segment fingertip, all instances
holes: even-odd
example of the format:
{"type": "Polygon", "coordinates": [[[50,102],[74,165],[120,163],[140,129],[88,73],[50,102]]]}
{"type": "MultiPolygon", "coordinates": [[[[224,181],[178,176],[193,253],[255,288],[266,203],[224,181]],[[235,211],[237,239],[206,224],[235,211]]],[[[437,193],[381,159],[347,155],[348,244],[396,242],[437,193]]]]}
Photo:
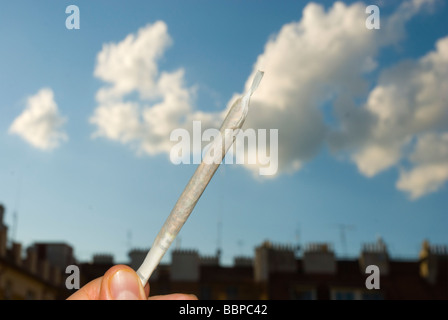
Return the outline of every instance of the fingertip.
{"type": "Polygon", "coordinates": [[[176,294],[159,295],[150,297],[149,300],[198,300],[197,296],[193,294],[188,294],[178,293],[174,293],[176,294]]]}
{"type": "Polygon", "coordinates": [[[116,265],[109,269],[104,275],[101,287],[100,295],[100,299],[105,300],[146,300],[147,295],[145,294],[145,290],[142,285],[140,279],[134,270],[128,266],[124,265],[116,265]]]}

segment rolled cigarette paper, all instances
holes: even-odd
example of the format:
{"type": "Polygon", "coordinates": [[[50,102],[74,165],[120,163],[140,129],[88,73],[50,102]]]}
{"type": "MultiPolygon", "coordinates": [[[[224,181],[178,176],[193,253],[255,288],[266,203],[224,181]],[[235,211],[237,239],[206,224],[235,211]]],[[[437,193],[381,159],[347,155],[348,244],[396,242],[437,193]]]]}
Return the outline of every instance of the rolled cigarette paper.
{"type": "Polygon", "coordinates": [[[137,271],[137,272],[144,286],[148,280],[184,224],[190,215],[199,199],[218,168],[228,150],[233,143],[236,135],[241,128],[247,116],[251,96],[258,86],[263,76],[263,72],[257,71],[251,87],[243,96],[234,102],[222,124],[220,131],[220,138],[215,139],[213,143],[210,147],[185,188],[158,234],[144,261],[137,271]]]}

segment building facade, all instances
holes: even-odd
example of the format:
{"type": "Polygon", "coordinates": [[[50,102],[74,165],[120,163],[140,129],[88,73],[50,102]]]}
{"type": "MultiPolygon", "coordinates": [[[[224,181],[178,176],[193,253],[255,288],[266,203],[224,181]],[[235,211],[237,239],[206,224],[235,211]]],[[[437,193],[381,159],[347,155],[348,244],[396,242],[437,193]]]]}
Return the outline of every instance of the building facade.
{"type": "MultiPolygon", "coordinates": [[[[448,247],[441,245],[432,245],[424,240],[418,259],[410,260],[398,260],[391,257],[384,242],[380,239],[376,242],[363,245],[358,257],[350,259],[339,259],[330,245],[326,243],[310,243],[299,252],[298,247],[275,244],[266,241],[254,249],[254,257],[235,257],[233,265],[229,266],[220,264],[220,252],[212,256],[201,256],[197,250],[175,249],[171,251],[171,263],[159,265],[150,279],[151,295],[159,295],[179,292],[195,294],[199,299],[210,300],[289,300],[293,299],[308,300],[375,300],[379,299],[394,300],[439,300],[448,300],[448,247]],[[373,289],[368,286],[372,276],[377,286],[373,289]],[[370,266],[375,266],[376,273],[371,271],[370,266]]],[[[0,299],[65,299],[75,291],[66,288],[66,280],[68,276],[65,272],[67,266],[74,265],[79,268],[79,278],[81,286],[102,275],[115,264],[127,264],[137,271],[149,249],[134,249],[129,252],[129,261],[116,263],[111,254],[95,254],[91,262],[77,263],[74,256],[72,247],[64,243],[35,243],[23,251],[20,243],[8,241],[8,227],[3,223],[4,207],[0,205],[0,299]]]]}
{"type": "MultiPolygon", "coordinates": [[[[22,245],[17,242],[13,242],[8,246],[8,228],[3,221],[5,209],[0,204],[0,300],[52,300],[65,298],[69,292],[65,289],[64,278],[64,270],[61,265],[52,263],[50,254],[42,257],[42,252],[52,252],[52,244],[41,244],[37,247],[33,246],[27,248],[25,256],[22,253],[22,245]]],[[[58,248],[63,247],[70,249],[70,247],[64,244],[56,244],[58,248]]]]}
{"type": "MultiPolygon", "coordinates": [[[[420,258],[415,260],[395,260],[391,258],[383,241],[379,240],[377,243],[365,244],[362,248],[358,258],[348,259],[338,259],[330,245],[323,243],[308,244],[301,254],[297,255],[297,248],[291,246],[277,245],[266,242],[255,248],[255,258],[236,257],[232,266],[222,266],[219,261],[219,255],[202,258],[197,250],[176,250],[171,251],[171,264],[160,264],[150,279],[151,295],[168,294],[178,292],[195,294],[199,299],[210,300],[261,300],[265,299],[280,300],[403,300],[448,299],[448,250],[446,246],[435,246],[423,241],[420,258]],[[366,283],[372,274],[368,267],[373,265],[377,267],[378,275],[377,280],[378,288],[369,289],[366,283]]],[[[95,277],[102,275],[112,264],[89,263],[84,265],[80,272],[86,275],[92,274],[91,270],[95,270],[95,277]]],[[[146,250],[131,250],[129,265],[137,270],[147,252],[146,250]]],[[[86,276],[86,281],[94,279],[86,276]]]]}

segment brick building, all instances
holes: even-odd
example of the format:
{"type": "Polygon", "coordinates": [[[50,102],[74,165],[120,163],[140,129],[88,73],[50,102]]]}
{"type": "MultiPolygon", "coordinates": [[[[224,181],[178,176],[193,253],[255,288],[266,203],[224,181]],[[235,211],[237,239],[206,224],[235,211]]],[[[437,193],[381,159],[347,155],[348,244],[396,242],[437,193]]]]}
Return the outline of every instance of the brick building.
{"type": "MultiPolygon", "coordinates": [[[[419,257],[413,260],[397,260],[390,256],[384,241],[363,245],[358,258],[338,259],[330,244],[322,243],[309,244],[299,253],[296,247],[264,242],[254,250],[254,257],[236,257],[232,266],[221,265],[219,252],[213,256],[201,256],[197,250],[176,249],[171,251],[171,263],[159,265],[150,279],[151,295],[165,294],[178,292],[195,294],[200,299],[216,300],[221,299],[243,300],[280,299],[284,300],[295,299],[386,299],[390,300],[411,299],[448,299],[448,246],[432,245],[424,240],[419,257]],[[380,289],[366,289],[366,280],[369,275],[365,270],[370,265],[378,266],[380,289]]],[[[64,299],[74,292],[66,289],[65,282],[67,275],[64,271],[68,265],[75,264],[80,268],[81,286],[94,279],[103,275],[109,268],[118,263],[127,264],[136,270],[145,258],[148,249],[135,249],[129,252],[129,261],[116,263],[112,255],[106,254],[95,254],[91,262],[76,263],[72,247],[64,243],[36,243],[26,249],[23,255],[21,243],[13,242],[9,244],[7,235],[8,227],[3,223],[4,207],[0,205],[0,299],[64,299]]]]}
{"type": "MultiPolygon", "coordinates": [[[[312,300],[367,299],[407,300],[420,299],[448,299],[448,250],[446,246],[434,246],[425,241],[422,246],[419,258],[414,260],[398,260],[390,258],[385,244],[381,240],[376,243],[366,244],[362,247],[359,257],[351,259],[338,259],[329,244],[310,244],[305,247],[301,255],[297,257],[296,247],[277,245],[265,242],[255,249],[255,258],[235,257],[233,266],[221,266],[219,260],[219,256],[201,257],[197,250],[172,250],[170,264],[161,264],[150,279],[151,295],[167,294],[176,292],[191,293],[197,295],[199,299],[216,300],[221,299],[242,300],[279,299],[283,300],[298,299],[312,300]],[[378,266],[380,289],[366,289],[366,280],[370,273],[365,273],[368,265],[378,266]]],[[[113,264],[110,260],[108,264],[92,263],[82,265],[81,272],[85,276],[91,274],[91,270],[95,270],[95,277],[104,273],[113,264]]],[[[148,250],[144,250],[131,250],[129,265],[135,269],[139,267],[148,250]]]]}
{"type": "Polygon", "coordinates": [[[313,246],[305,250],[304,257],[296,260],[296,267],[295,272],[287,274],[283,272],[272,272],[267,283],[268,289],[268,294],[271,299],[370,299],[404,300],[448,299],[448,252],[446,247],[438,246],[431,246],[425,241],[423,245],[419,260],[395,260],[390,258],[384,244],[380,243],[364,245],[359,258],[350,260],[338,260],[326,246],[313,246]],[[377,265],[380,272],[380,288],[368,290],[366,286],[366,280],[370,273],[365,273],[368,265],[377,265]],[[322,265],[332,266],[323,270],[322,265]],[[312,253],[312,262],[309,261],[312,253]],[[426,274],[421,270],[427,270],[426,274]]]}

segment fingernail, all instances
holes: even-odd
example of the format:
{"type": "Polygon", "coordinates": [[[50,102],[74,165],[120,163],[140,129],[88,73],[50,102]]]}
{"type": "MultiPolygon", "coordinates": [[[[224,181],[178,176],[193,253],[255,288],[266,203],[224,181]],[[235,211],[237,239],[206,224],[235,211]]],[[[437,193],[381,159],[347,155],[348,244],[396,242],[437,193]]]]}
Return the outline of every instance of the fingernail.
{"type": "Polygon", "coordinates": [[[140,299],[140,285],[138,277],[127,271],[121,270],[114,274],[110,281],[110,291],[111,295],[114,300],[136,300],[140,299]]]}

